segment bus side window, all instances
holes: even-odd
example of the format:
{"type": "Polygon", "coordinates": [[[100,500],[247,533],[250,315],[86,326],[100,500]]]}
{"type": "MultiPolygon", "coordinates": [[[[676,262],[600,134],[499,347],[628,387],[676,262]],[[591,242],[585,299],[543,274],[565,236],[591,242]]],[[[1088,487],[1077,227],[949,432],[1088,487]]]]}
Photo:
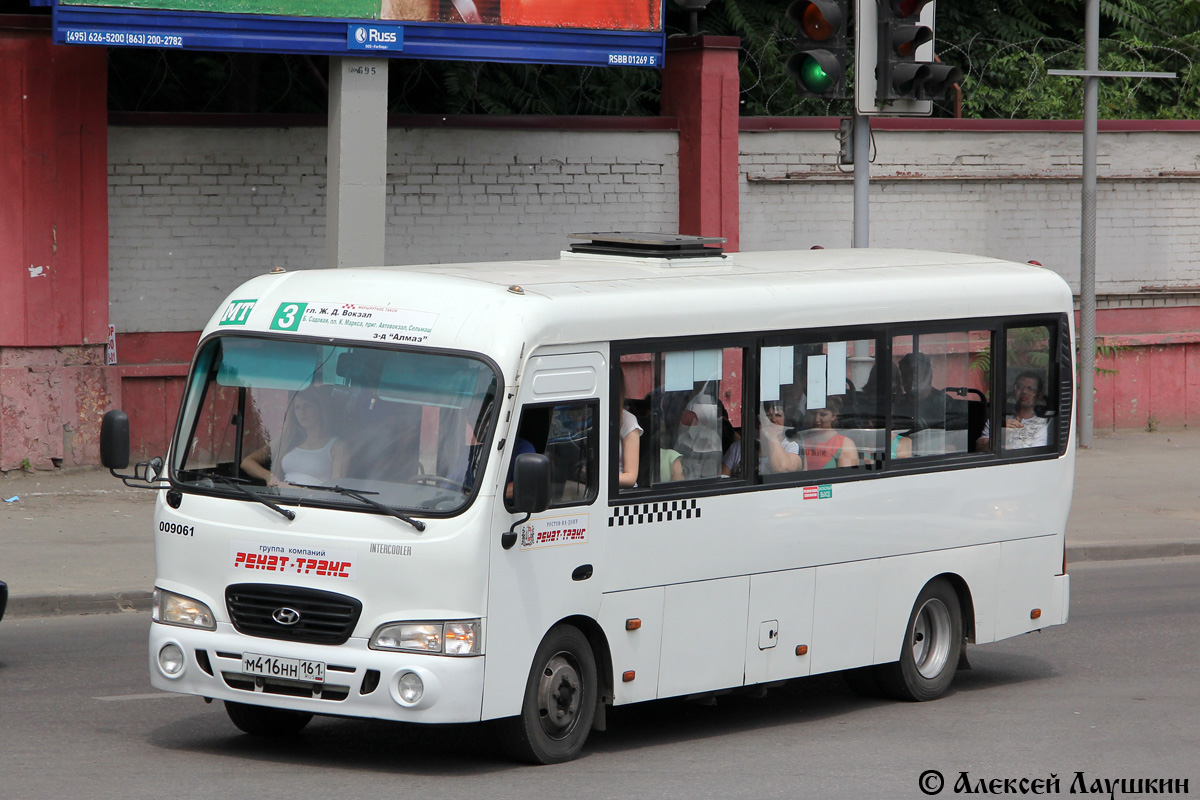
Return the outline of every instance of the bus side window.
{"type": "Polygon", "coordinates": [[[1051,373],[1054,366],[1051,356],[1052,344],[1055,340],[1050,326],[1010,327],[1006,332],[1006,359],[1004,376],[1005,406],[1003,411],[1004,435],[999,441],[1001,452],[1046,447],[1056,445],[1056,429],[1053,418],[1058,407],[1056,387],[1057,383],[1051,373]]]}
{"type": "Polygon", "coordinates": [[[899,380],[892,399],[892,436],[909,439],[912,456],[917,457],[963,454],[986,449],[986,441],[980,439],[981,427],[987,416],[987,398],[991,377],[992,332],[985,330],[962,330],[911,334],[893,337],[892,352],[899,380]]]}
{"type": "MultiPolygon", "coordinates": [[[[614,379],[623,383],[624,393],[617,393],[622,405],[613,420],[623,419],[627,430],[630,416],[641,430],[638,436],[637,490],[652,489],[683,481],[718,480],[743,475],[741,450],[737,431],[741,421],[742,376],[744,369],[744,347],[704,347],[700,349],[623,354],[614,379]]],[[[624,447],[613,448],[618,476],[623,468],[624,447]]],[[[621,491],[631,491],[634,487],[622,486],[621,491]]]]}
{"type": "Polygon", "coordinates": [[[785,338],[761,348],[759,385],[761,405],[759,424],[759,472],[763,475],[841,468],[876,469],[883,465],[881,398],[874,363],[875,340],[789,341],[785,338]]]}
{"type": "MultiPolygon", "coordinates": [[[[551,508],[590,502],[596,497],[598,487],[597,452],[598,435],[596,423],[598,405],[595,400],[526,407],[522,413],[513,452],[513,457],[524,452],[544,453],[550,461],[551,475],[551,508]]],[[[505,486],[506,505],[511,498],[511,485],[513,464],[510,460],[505,486]]]]}

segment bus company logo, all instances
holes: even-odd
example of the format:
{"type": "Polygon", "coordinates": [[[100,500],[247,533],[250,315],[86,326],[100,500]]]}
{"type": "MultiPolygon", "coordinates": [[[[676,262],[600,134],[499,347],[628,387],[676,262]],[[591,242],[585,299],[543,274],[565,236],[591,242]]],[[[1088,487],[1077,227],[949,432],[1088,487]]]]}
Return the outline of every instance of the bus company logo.
{"type": "Polygon", "coordinates": [[[255,306],[257,299],[250,299],[248,300],[234,300],[229,303],[224,312],[219,322],[220,326],[231,325],[245,325],[249,315],[255,306]]]}
{"type": "Polygon", "coordinates": [[[547,519],[534,520],[522,525],[520,531],[521,549],[529,549],[541,547],[587,543],[587,517],[572,516],[547,519]]]}
{"type": "Polygon", "coordinates": [[[365,27],[359,26],[354,31],[355,41],[360,44],[364,44],[367,40],[367,31],[365,27]]]}
{"type": "Polygon", "coordinates": [[[803,487],[803,496],[804,500],[823,500],[832,498],[832,485],[826,485],[803,487]]]}

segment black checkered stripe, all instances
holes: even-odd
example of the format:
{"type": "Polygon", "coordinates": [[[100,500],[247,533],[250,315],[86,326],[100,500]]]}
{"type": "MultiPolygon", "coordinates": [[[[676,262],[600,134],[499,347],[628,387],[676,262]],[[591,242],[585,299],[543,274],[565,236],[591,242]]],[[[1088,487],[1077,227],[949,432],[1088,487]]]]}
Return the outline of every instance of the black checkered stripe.
{"type": "Polygon", "coordinates": [[[696,499],[690,499],[631,505],[614,508],[608,520],[609,527],[617,527],[633,525],[696,519],[700,518],[702,510],[696,499]]]}

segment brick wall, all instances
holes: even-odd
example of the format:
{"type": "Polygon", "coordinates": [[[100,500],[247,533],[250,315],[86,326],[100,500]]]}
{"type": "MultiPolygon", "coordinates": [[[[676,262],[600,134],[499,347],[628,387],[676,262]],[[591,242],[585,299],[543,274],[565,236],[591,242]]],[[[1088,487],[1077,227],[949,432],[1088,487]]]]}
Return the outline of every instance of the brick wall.
{"type": "MultiPolygon", "coordinates": [[[[119,332],[199,330],[220,300],[239,283],[278,265],[291,269],[320,268],[324,261],[326,131],[322,128],[181,128],[114,126],[109,131],[110,314],[119,332]]],[[[674,232],[678,217],[677,135],[673,132],[593,132],[426,129],[392,129],[389,138],[386,260],[393,264],[441,262],[495,258],[548,258],[565,248],[570,232],[632,229],[674,232]]]]}
{"type": "MultiPolygon", "coordinates": [[[[1079,279],[1080,134],[1066,131],[1017,131],[1001,132],[908,130],[877,130],[875,140],[869,215],[871,246],[917,247],[975,253],[1020,261],[1034,259],[1059,272],[1077,288],[1079,279]]],[[[1099,139],[1097,209],[1097,284],[1099,292],[1137,292],[1143,285],[1200,285],[1200,132],[1143,132],[1102,134],[1099,139]]],[[[851,167],[839,172],[836,161],[838,146],[833,130],[743,131],[740,142],[742,244],[744,249],[806,248],[814,244],[840,247],[850,245],[853,221],[851,167]]]]}

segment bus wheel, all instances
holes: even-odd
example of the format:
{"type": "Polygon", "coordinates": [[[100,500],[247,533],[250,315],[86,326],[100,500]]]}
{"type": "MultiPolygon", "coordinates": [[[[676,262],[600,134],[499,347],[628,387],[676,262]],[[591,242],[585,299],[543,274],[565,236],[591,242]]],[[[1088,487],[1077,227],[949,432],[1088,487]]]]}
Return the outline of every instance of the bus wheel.
{"type": "Polygon", "coordinates": [[[283,737],[296,734],[306,726],[313,717],[311,713],[300,712],[225,701],[225,708],[228,716],[239,729],[248,734],[267,737],[283,737]]]}
{"type": "Polygon", "coordinates": [[[578,629],[568,625],[560,625],[551,629],[538,648],[527,681],[521,714],[501,722],[502,744],[512,758],[532,763],[547,764],[569,761],[578,756],[591,729],[596,707],[598,681],[596,663],[588,640],[578,629]]]}
{"type": "Polygon", "coordinates": [[[876,673],[881,688],[890,696],[900,700],[925,701],[939,698],[948,688],[955,674],[962,642],[962,624],[960,603],[956,592],[946,580],[939,578],[927,583],[917,599],[907,625],[900,661],[876,666],[876,673]]]}

